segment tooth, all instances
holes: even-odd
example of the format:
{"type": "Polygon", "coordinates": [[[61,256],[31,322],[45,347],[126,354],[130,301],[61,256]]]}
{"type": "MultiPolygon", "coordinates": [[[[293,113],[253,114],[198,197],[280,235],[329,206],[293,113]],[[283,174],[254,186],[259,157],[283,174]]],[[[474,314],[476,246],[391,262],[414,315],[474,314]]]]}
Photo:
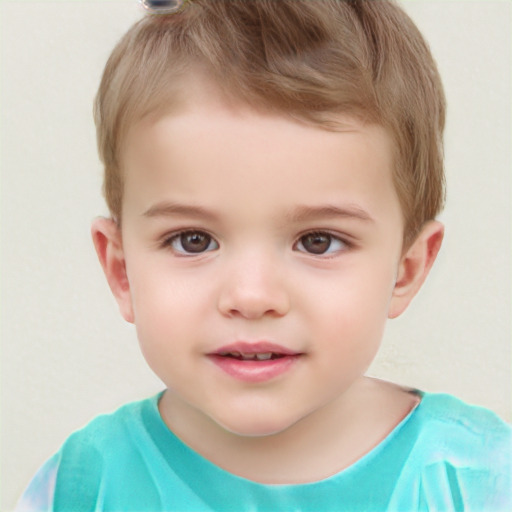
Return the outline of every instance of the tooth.
{"type": "Polygon", "coordinates": [[[255,354],[244,354],[242,353],[241,355],[243,360],[252,360],[256,359],[257,355],[255,354]]]}
{"type": "Polygon", "coordinates": [[[256,354],[256,358],[261,361],[263,360],[267,360],[271,359],[272,355],[272,353],[270,352],[268,353],[260,353],[256,354]]]}
{"type": "Polygon", "coordinates": [[[241,357],[241,353],[236,351],[234,352],[230,352],[229,355],[236,358],[240,358],[241,357]]]}

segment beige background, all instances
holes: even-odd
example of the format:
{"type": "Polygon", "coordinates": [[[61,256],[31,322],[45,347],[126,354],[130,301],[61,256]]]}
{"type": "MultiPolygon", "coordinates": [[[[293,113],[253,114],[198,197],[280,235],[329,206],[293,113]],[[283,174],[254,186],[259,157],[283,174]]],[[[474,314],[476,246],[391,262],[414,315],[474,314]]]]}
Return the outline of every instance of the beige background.
{"type": "MultiPolygon", "coordinates": [[[[96,154],[91,105],[104,63],[116,40],[142,13],[135,0],[105,1],[0,1],[1,31],[1,262],[1,363],[1,455],[2,511],[9,510],[37,467],[58,448],[67,435],[97,414],[157,392],[162,386],[146,367],[138,349],[133,327],[122,322],[94,255],[89,236],[90,220],[106,211],[100,194],[101,170],[96,154]]],[[[404,4],[430,42],[444,78],[449,104],[446,153],[449,204],[441,218],[446,223],[446,240],[433,274],[405,316],[389,323],[381,354],[370,371],[374,375],[431,391],[445,391],[490,408],[510,421],[511,262],[511,62],[512,4],[507,1],[408,1],[404,4]]]]}

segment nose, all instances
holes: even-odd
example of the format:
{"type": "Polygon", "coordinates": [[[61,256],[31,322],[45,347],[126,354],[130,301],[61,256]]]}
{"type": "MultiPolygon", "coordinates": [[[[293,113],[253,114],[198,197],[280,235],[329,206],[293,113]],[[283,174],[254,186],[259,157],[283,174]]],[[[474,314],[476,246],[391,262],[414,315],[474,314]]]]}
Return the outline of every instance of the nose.
{"type": "Polygon", "coordinates": [[[238,258],[235,264],[227,265],[225,278],[222,283],[218,303],[218,308],[222,315],[230,317],[237,317],[254,320],[266,317],[280,317],[286,315],[290,308],[290,298],[285,283],[282,269],[275,262],[253,255],[245,258],[238,258]]]}

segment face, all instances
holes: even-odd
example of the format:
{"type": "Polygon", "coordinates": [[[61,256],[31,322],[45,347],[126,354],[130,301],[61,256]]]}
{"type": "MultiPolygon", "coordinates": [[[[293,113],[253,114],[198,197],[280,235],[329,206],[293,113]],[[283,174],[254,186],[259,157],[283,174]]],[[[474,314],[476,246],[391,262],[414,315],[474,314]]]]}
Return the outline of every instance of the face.
{"type": "Polygon", "coordinates": [[[229,431],[245,435],[264,435],[279,432],[315,413],[344,394],[360,379],[377,352],[389,311],[402,249],[403,219],[391,176],[392,156],[390,139],[383,129],[346,118],[344,131],[333,133],[288,119],[223,104],[220,100],[199,99],[175,115],[139,122],[128,135],[124,152],[125,184],[122,221],[122,249],[127,281],[125,291],[119,298],[125,318],[135,323],[143,354],[153,370],[181,402],[229,431]]]}

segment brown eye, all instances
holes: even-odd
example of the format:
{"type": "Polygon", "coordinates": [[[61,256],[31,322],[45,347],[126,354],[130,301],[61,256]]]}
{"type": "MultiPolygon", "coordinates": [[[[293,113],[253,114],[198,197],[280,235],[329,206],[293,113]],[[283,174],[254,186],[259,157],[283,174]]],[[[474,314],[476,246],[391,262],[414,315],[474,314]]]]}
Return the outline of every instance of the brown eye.
{"type": "Polygon", "coordinates": [[[296,245],[296,249],[302,252],[306,252],[310,254],[321,255],[328,253],[338,252],[346,248],[347,244],[338,238],[328,233],[322,232],[311,232],[301,237],[296,245]]]}
{"type": "Polygon", "coordinates": [[[315,254],[323,254],[329,249],[331,241],[329,235],[321,233],[310,233],[310,234],[303,236],[300,240],[304,249],[308,252],[315,254]]]}
{"type": "Polygon", "coordinates": [[[170,245],[175,252],[183,254],[197,254],[214,250],[218,248],[217,242],[213,240],[211,236],[204,232],[200,231],[186,231],[188,232],[183,232],[173,237],[170,241],[170,245]]]}

